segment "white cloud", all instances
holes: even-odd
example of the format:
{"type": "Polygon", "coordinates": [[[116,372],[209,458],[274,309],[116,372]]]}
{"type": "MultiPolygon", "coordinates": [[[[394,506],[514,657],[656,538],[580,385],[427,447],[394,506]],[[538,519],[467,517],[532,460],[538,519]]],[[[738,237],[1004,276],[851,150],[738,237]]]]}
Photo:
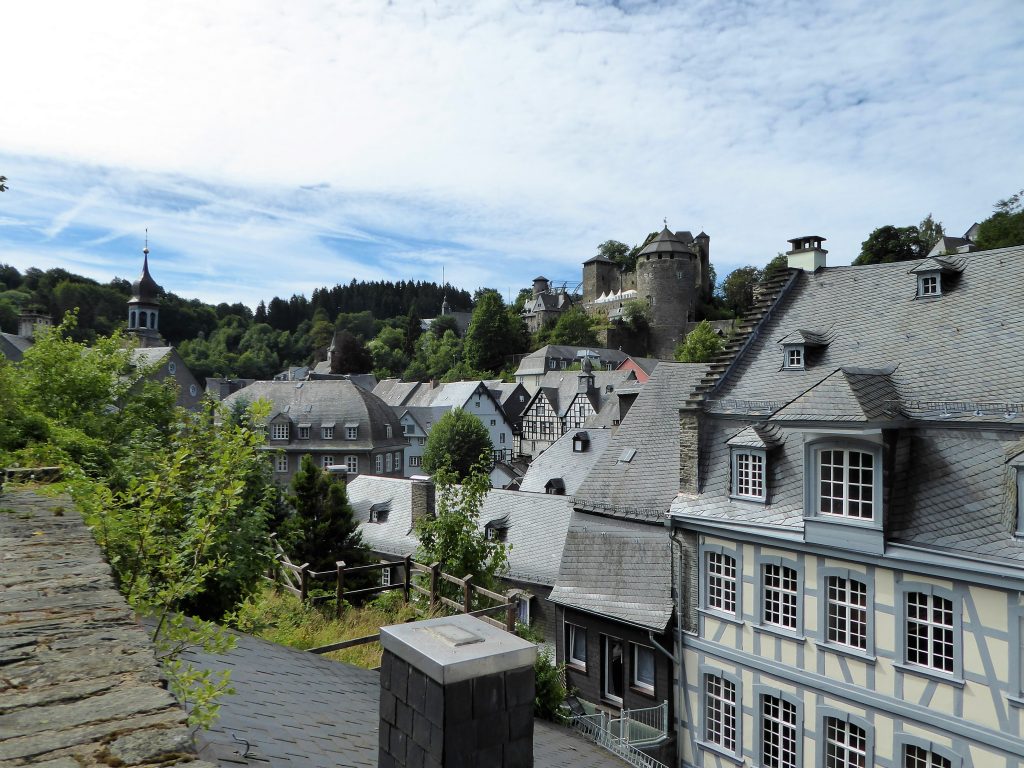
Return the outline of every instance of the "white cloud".
{"type": "MultiPolygon", "coordinates": [[[[93,231],[78,252],[138,241],[145,225],[176,260],[161,280],[185,295],[246,300],[365,277],[434,279],[441,259],[465,286],[526,284],[539,269],[569,279],[603,239],[639,240],[666,217],[673,228],[708,231],[719,275],[747,262],[764,263],[793,236],[813,232],[828,237],[835,262],[849,262],[870,230],[884,223],[910,224],[931,212],[957,234],[1021,185],[1024,11],[1018,2],[834,3],[717,1],[617,6],[563,2],[395,3],[225,2],[10,3],[0,9],[8,67],[0,125],[2,167],[13,188],[0,197],[0,215],[28,219],[51,246],[16,236],[18,251],[35,264],[81,229],[93,231]],[[340,249],[333,237],[364,246],[340,249]]],[[[136,266],[110,263],[120,274],[136,266]]],[[[0,244],[14,238],[4,225],[0,244]]]]}

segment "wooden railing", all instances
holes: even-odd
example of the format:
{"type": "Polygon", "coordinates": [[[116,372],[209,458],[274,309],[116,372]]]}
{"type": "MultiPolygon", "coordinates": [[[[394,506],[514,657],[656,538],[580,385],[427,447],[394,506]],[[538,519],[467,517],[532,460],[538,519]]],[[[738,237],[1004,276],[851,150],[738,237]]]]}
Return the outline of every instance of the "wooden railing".
{"type": "MultiPolygon", "coordinates": [[[[338,561],[334,570],[316,572],[309,569],[309,564],[295,565],[290,561],[273,534],[270,539],[276,551],[275,560],[265,577],[304,602],[316,603],[332,599],[336,600],[335,615],[340,618],[343,613],[345,600],[396,590],[402,590],[404,602],[409,603],[411,594],[421,595],[425,600],[427,612],[447,611],[475,616],[499,628],[514,633],[519,596],[513,591],[504,594],[487,589],[474,583],[472,575],[459,578],[441,571],[439,562],[427,565],[416,562],[409,556],[396,560],[351,567],[346,566],[345,561],[338,561]],[[345,589],[346,578],[359,574],[372,573],[395,567],[402,567],[403,578],[396,583],[350,590],[345,589]],[[335,594],[309,595],[315,580],[333,580],[335,594]],[[460,599],[454,599],[444,594],[443,584],[453,584],[460,599]],[[503,612],[502,620],[494,619],[491,614],[503,612]],[[492,601],[493,605],[478,607],[483,601],[492,601]]],[[[379,633],[311,649],[310,652],[321,654],[375,641],[379,633]]]]}

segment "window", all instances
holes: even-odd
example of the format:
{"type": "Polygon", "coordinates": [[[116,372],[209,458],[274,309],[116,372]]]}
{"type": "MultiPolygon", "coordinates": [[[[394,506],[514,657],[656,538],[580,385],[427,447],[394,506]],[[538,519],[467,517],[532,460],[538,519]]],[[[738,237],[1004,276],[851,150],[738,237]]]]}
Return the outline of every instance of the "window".
{"type": "Polygon", "coordinates": [[[868,752],[867,733],[865,729],[853,723],[834,717],[826,717],[824,721],[825,733],[825,759],[824,764],[826,768],[867,768],[868,762],[868,752]]]}
{"type": "Polygon", "coordinates": [[[742,450],[744,451],[734,450],[732,456],[733,494],[736,497],[761,501],[765,501],[765,452],[742,450]]]}
{"type": "Polygon", "coordinates": [[[326,427],[322,427],[322,439],[327,440],[333,439],[334,427],[328,427],[324,426],[326,427]]]}
{"type": "Polygon", "coordinates": [[[391,453],[386,453],[386,466],[385,471],[389,473],[393,471],[393,458],[391,453]]]}
{"type": "Polygon", "coordinates": [[[873,454],[856,450],[831,449],[818,451],[818,484],[819,500],[818,511],[822,514],[832,515],[864,520],[872,520],[874,516],[874,485],[875,481],[874,458],[873,454]]]}
{"type": "Polygon", "coordinates": [[[763,594],[762,619],[764,624],[773,625],[795,631],[799,629],[798,617],[799,583],[797,570],[784,565],[772,563],[763,564],[762,576],[763,594]]]}
{"type": "Polygon", "coordinates": [[[274,423],[272,426],[271,437],[275,440],[287,440],[289,436],[289,424],[286,422],[282,423],[274,423]]]}
{"type": "Polygon", "coordinates": [[[393,436],[393,430],[392,425],[388,424],[385,425],[386,438],[392,438],[393,436]]]}
{"type": "Polygon", "coordinates": [[[654,649],[648,646],[631,643],[632,654],[632,673],[631,682],[632,686],[646,693],[653,695],[655,691],[655,662],[654,649]]]}
{"type": "Polygon", "coordinates": [[[353,474],[358,474],[358,456],[347,456],[345,459],[346,469],[348,473],[353,474]]]}
{"type": "Polygon", "coordinates": [[[335,461],[333,455],[324,455],[322,458],[322,467],[325,469],[334,466],[335,461]]]}
{"type": "Polygon", "coordinates": [[[421,456],[410,456],[409,459],[409,467],[417,467],[421,466],[421,456]]]}
{"type": "Polygon", "coordinates": [[[310,430],[309,426],[298,426],[298,439],[309,439],[309,430],[310,430]]]}
{"type": "Polygon", "coordinates": [[[784,368],[801,370],[805,368],[804,361],[804,346],[788,346],[784,348],[784,368]]]}
{"type": "Polygon", "coordinates": [[[923,274],[918,276],[918,295],[923,297],[928,296],[937,296],[941,294],[941,282],[939,274],[923,274]]]}
{"type": "Polygon", "coordinates": [[[736,560],[732,556],[718,552],[707,552],[706,608],[732,614],[736,614],[737,601],[736,560]]]}
{"type": "Polygon", "coordinates": [[[956,658],[954,641],[955,631],[954,601],[938,594],[912,591],[906,593],[906,663],[921,666],[952,674],[956,668],[956,658]]]}
{"type": "Polygon", "coordinates": [[[602,634],[602,673],[603,677],[602,692],[604,698],[621,705],[624,688],[624,661],[623,644],[622,639],[602,634]]]}
{"type": "Polygon", "coordinates": [[[796,705],[780,697],[772,695],[761,695],[761,768],[799,768],[798,712],[796,705]]]}
{"type": "Polygon", "coordinates": [[[358,438],[358,426],[347,426],[346,429],[346,436],[348,440],[354,440],[358,438]]]}
{"type": "Polygon", "coordinates": [[[288,472],[288,457],[285,453],[280,455],[275,456],[274,467],[276,472],[288,472]]]}
{"type": "Polygon", "coordinates": [[[953,764],[949,758],[940,755],[923,747],[908,744],[903,746],[903,753],[902,764],[903,768],[952,768],[953,764]]]}
{"type": "Polygon", "coordinates": [[[868,650],[868,589],[865,583],[853,579],[830,575],[827,579],[827,642],[849,646],[861,650],[868,650]]]}
{"type": "Polygon", "coordinates": [[[736,687],[733,682],[722,677],[706,674],[704,690],[705,698],[705,717],[704,740],[710,744],[714,744],[730,752],[735,752],[737,745],[737,706],[736,687]]]}
{"type": "Polygon", "coordinates": [[[565,655],[566,661],[569,666],[585,670],[587,659],[587,634],[585,628],[569,623],[565,623],[565,655]]]}
{"type": "Polygon", "coordinates": [[[377,454],[375,457],[375,473],[379,474],[383,473],[383,455],[377,454]]]}

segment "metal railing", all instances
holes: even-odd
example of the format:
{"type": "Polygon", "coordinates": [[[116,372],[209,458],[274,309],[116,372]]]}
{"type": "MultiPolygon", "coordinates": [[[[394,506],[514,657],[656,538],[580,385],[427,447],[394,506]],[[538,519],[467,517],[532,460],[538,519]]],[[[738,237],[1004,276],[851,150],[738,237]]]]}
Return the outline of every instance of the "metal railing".
{"type": "Polygon", "coordinates": [[[571,718],[571,725],[583,735],[637,768],[669,768],[661,762],[638,748],[637,744],[652,744],[667,735],[667,700],[662,705],[640,710],[623,710],[619,718],[612,718],[607,712],[599,711],[593,714],[578,715],[571,718]]]}

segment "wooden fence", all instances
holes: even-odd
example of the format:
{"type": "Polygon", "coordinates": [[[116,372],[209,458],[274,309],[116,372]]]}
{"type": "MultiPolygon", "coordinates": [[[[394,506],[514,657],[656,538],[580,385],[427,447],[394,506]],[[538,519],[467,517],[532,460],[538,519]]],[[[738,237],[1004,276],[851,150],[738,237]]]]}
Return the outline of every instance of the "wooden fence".
{"type": "MultiPolygon", "coordinates": [[[[394,590],[402,590],[404,602],[409,603],[411,594],[415,593],[425,598],[429,612],[443,609],[475,616],[499,628],[514,633],[519,596],[511,591],[504,594],[487,589],[474,583],[471,575],[459,578],[441,571],[439,562],[429,565],[418,563],[408,556],[398,560],[381,562],[362,566],[349,567],[342,561],[338,561],[334,570],[316,572],[309,569],[309,564],[295,565],[289,560],[273,535],[271,539],[276,550],[276,562],[268,571],[266,578],[305,602],[322,602],[333,598],[336,602],[336,616],[341,617],[345,599],[363,597],[394,590]],[[346,590],[346,578],[359,574],[382,572],[386,568],[402,567],[403,579],[391,584],[346,590]],[[334,595],[322,595],[310,596],[310,589],[316,580],[334,582],[334,595]],[[461,599],[455,600],[441,593],[443,582],[457,587],[461,599]],[[421,575],[424,586],[413,579],[415,574],[421,575]],[[494,619],[491,614],[503,612],[502,620],[494,619]],[[474,608],[486,601],[494,604],[474,608]]],[[[379,633],[311,649],[310,652],[322,654],[378,640],[379,633]]]]}

